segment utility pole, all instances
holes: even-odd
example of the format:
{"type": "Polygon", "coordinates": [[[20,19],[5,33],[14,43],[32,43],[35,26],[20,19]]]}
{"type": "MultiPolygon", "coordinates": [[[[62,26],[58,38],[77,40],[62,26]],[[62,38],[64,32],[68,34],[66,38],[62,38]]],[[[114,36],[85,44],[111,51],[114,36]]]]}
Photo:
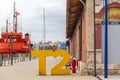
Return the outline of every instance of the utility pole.
{"type": "Polygon", "coordinates": [[[104,78],[108,78],[108,0],[104,0],[105,2],[105,10],[104,8],[105,16],[105,38],[104,36],[105,40],[105,46],[104,44],[105,48],[104,51],[105,49],[104,54],[104,78]]]}
{"type": "Polygon", "coordinates": [[[43,31],[44,41],[43,39],[44,43],[43,41],[44,45],[43,50],[45,50],[45,9],[44,7],[43,14],[43,29],[44,33],[43,31]]]}

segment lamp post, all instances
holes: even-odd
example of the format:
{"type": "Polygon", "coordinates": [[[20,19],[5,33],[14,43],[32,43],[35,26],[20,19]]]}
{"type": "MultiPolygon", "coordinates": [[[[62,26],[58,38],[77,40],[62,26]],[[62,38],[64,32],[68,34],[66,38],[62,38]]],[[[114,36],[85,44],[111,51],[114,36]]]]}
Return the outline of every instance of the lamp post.
{"type": "Polygon", "coordinates": [[[10,51],[11,61],[11,65],[13,65],[13,40],[14,39],[10,38],[10,51]]]}
{"type": "Polygon", "coordinates": [[[107,5],[108,1],[109,0],[105,0],[105,11],[104,9],[105,15],[105,38],[104,36],[105,40],[105,46],[104,44],[105,48],[104,51],[105,49],[104,54],[104,78],[108,78],[108,3],[107,5]]]}

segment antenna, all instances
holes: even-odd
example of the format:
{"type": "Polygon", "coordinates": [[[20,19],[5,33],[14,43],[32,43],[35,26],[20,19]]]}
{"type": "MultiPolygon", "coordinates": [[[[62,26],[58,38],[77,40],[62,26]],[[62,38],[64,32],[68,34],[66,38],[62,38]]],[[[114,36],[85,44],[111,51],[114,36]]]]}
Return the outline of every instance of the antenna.
{"type": "Polygon", "coordinates": [[[16,11],[15,5],[16,3],[14,1],[14,5],[13,16],[13,31],[16,32],[17,32],[17,24],[18,26],[17,21],[17,17],[18,13],[16,11]]]}
{"type": "Polygon", "coordinates": [[[8,20],[6,20],[6,31],[8,34],[8,20]]]}
{"type": "Polygon", "coordinates": [[[45,7],[43,10],[43,23],[44,27],[43,25],[44,29],[44,34],[43,32],[44,40],[44,45],[43,49],[45,49],[45,7]]]}
{"type": "Polygon", "coordinates": [[[14,1],[13,12],[13,32],[15,29],[15,5],[16,3],[14,1]]]}

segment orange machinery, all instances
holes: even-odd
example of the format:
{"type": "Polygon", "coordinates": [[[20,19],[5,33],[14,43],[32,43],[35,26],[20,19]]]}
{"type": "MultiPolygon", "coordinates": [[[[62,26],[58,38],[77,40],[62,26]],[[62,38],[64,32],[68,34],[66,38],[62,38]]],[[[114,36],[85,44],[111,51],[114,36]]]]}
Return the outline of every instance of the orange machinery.
{"type": "Polygon", "coordinates": [[[28,33],[25,34],[25,36],[24,38],[22,32],[18,32],[17,29],[18,25],[17,20],[17,16],[20,14],[18,12],[14,10],[13,19],[13,31],[9,31],[8,28],[8,19],[6,22],[6,31],[1,32],[0,45],[0,54],[4,54],[9,53],[7,54],[14,53],[30,53],[30,38],[28,33]]]}

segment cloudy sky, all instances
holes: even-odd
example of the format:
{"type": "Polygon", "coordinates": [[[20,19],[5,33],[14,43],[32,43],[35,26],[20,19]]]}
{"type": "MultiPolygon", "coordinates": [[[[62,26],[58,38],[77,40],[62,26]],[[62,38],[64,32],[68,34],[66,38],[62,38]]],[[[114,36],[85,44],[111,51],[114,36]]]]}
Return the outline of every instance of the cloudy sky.
{"type": "MultiPolygon", "coordinates": [[[[46,24],[46,41],[65,41],[65,36],[66,20],[66,0],[0,0],[0,29],[5,28],[5,22],[7,18],[12,25],[12,19],[13,7],[13,3],[16,2],[16,8],[19,13],[20,11],[20,15],[18,20],[19,24],[22,28],[23,33],[27,32],[31,33],[31,40],[35,42],[39,42],[39,41],[43,40],[43,10],[45,7],[46,22],[45,20],[46,24]]],[[[12,27],[11,25],[10,27],[12,27]]]]}

